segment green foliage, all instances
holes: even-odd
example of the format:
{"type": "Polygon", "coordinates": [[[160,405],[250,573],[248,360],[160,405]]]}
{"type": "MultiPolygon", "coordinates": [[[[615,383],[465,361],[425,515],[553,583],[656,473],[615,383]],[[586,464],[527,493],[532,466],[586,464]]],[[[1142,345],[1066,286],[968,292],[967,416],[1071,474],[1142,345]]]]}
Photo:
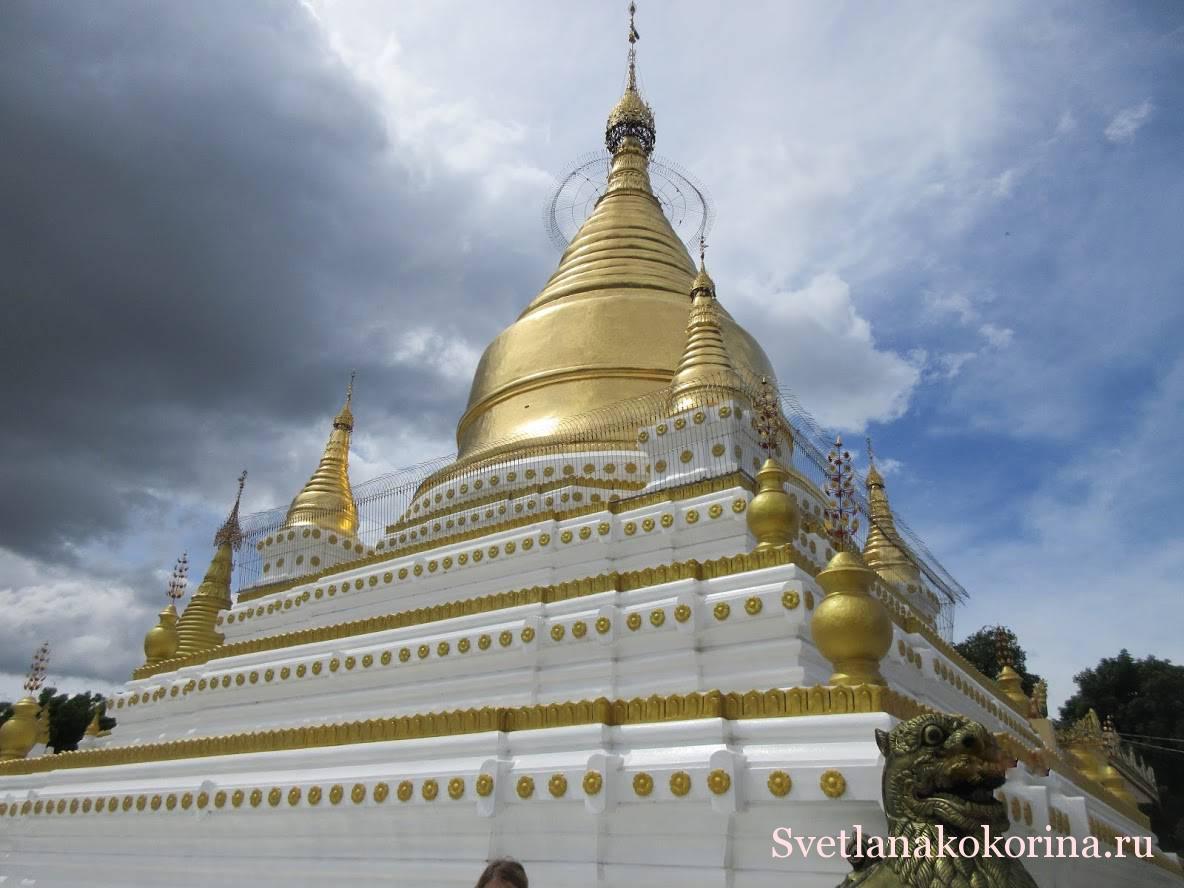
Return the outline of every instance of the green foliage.
{"type": "Polygon", "coordinates": [[[1184,738],[1184,666],[1151,656],[1136,660],[1123,648],[1116,657],[1102,659],[1096,667],[1082,671],[1074,677],[1079,690],[1060,709],[1061,720],[1069,724],[1084,716],[1092,707],[1101,719],[1112,718],[1119,734],[1141,735],[1127,740],[1133,750],[1154,768],[1159,786],[1160,806],[1151,813],[1152,826],[1164,850],[1184,850],[1184,745],[1166,740],[1145,740],[1141,737],[1184,738]]]}
{"type": "Polygon", "coordinates": [[[1026,653],[1020,645],[1014,632],[1006,627],[996,626],[984,626],[953,647],[989,678],[997,677],[1002,668],[998,655],[998,640],[997,633],[1002,632],[1003,642],[1010,656],[1012,666],[1021,677],[1024,692],[1030,696],[1035,685],[1042,678],[1037,674],[1026,671],[1026,653]]]}

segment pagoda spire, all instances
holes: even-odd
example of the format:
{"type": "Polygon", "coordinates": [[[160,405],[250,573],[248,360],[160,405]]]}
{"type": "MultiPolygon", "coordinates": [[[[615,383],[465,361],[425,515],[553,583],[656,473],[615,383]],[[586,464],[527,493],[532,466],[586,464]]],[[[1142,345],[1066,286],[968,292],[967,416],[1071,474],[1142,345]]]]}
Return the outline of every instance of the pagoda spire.
{"type": "Polygon", "coordinates": [[[636,45],[640,36],[635,25],[636,4],[631,2],[629,6],[628,59],[627,85],[623,95],[609,115],[605,133],[606,147],[615,157],[626,148],[637,150],[647,157],[652,153],[656,139],[656,132],[653,111],[641,96],[637,86],[636,67],[636,45]]]}
{"type": "Polygon", "coordinates": [[[672,381],[673,408],[675,412],[691,409],[713,401],[712,390],[727,388],[739,391],[738,378],[724,341],[721,323],[722,318],[715,291],[715,284],[705,269],[705,241],[700,237],[700,267],[690,289],[691,307],[687,330],[687,342],[672,381]]]}
{"type": "Polygon", "coordinates": [[[230,608],[232,604],[230,589],[234,551],[241,547],[243,536],[239,522],[239,507],[247,473],[244,469],[238,480],[238,492],[233,506],[227,518],[214,537],[215,553],[201,583],[177,622],[176,631],[178,639],[175,656],[182,657],[215,647],[223,643],[223,636],[215,630],[219,611],[230,608]]]}
{"type": "Polygon", "coordinates": [[[868,533],[863,552],[865,562],[887,580],[909,586],[918,586],[920,582],[920,572],[896,528],[893,513],[886,493],[884,480],[876,466],[870,436],[867,440],[869,464],[866,480],[867,497],[869,505],[868,533]]]}
{"type": "Polygon", "coordinates": [[[351,374],[344,405],[333,420],[331,433],[317,468],[301,491],[291,502],[283,527],[310,525],[350,536],[355,535],[358,525],[357,510],[348,474],[348,464],[351,435],[354,428],[354,419],[351,408],[355,373],[351,374]]]}

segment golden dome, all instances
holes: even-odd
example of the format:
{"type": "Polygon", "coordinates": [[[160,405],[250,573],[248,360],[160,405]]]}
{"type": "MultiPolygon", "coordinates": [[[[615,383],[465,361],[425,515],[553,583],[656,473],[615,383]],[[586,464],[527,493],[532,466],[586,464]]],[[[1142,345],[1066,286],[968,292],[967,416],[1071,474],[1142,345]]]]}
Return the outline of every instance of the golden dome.
{"type": "Polygon", "coordinates": [[[354,420],[351,408],[353,380],[352,375],[344,405],[333,421],[332,430],[324,452],[316,470],[299,494],[292,500],[283,527],[310,525],[352,536],[356,533],[358,524],[357,510],[348,475],[348,463],[351,433],[354,427],[354,420]]]}
{"type": "MultiPolygon", "coordinates": [[[[687,249],[672,229],[651,189],[645,148],[635,137],[625,136],[613,158],[606,191],[563,254],[556,272],[519,318],[488,346],[477,368],[466,411],[458,423],[457,440],[461,460],[487,452],[507,440],[545,437],[564,421],[620,401],[648,394],[669,386],[686,345],[689,297],[697,273],[687,249]]],[[[725,346],[736,370],[757,377],[775,377],[769,360],[757,342],[719,306],[719,324],[725,346]]]]}

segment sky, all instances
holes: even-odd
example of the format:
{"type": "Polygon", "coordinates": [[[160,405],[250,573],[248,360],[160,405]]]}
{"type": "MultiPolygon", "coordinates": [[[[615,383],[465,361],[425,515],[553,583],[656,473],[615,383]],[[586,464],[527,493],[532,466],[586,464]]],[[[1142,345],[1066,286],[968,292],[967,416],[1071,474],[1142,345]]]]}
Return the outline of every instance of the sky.
{"type": "MultiPolygon", "coordinates": [[[[6,421],[0,435],[0,699],[13,698],[37,643],[52,641],[51,684],[108,691],[138,664],[176,556],[187,550],[199,579],[244,467],[246,513],[286,504],[314,469],[352,369],[358,369],[351,476],[357,482],[449,452],[475,364],[485,346],[538,292],[559,258],[540,220],[557,175],[601,144],[605,117],[624,87],[625,3],[328,0],[235,2],[49,4],[12,0],[0,29],[0,348],[6,421]]],[[[1174,522],[1184,483],[1174,457],[1184,425],[1184,252],[1180,246],[1184,9],[1174,2],[726,3],[644,1],[637,15],[640,84],[657,117],[657,150],[704,182],[717,210],[708,257],[721,302],[762,341],[785,385],[825,428],[874,439],[894,505],[972,596],[956,615],[956,637],[1000,621],[1014,628],[1057,705],[1074,691],[1073,674],[1120,650],[1184,660],[1184,552],[1174,522]]]]}

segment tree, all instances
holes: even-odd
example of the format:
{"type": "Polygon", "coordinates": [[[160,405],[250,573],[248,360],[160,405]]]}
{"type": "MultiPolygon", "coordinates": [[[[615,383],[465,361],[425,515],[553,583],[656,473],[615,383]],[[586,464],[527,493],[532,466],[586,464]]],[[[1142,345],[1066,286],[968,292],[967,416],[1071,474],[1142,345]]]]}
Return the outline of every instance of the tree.
{"type": "Polygon", "coordinates": [[[1002,668],[999,656],[1001,645],[1010,659],[1012,668],[1021,676],[1023,691],[1030,696],[1036,683],[1041,680],[1040,675],[1026,671],[1026,653],[1020,645],[1014,632],[1007,627],[999,626],[984,626],[955,645],[955,649],[984,674],[991,678],[997,677],[1002,668]]]}
{"type": "Polygon", "coordinates": [[[1138,755],[1155,770],[1161,803],[1151,814],[1152,826],[1164,850],[1184,850],[1184,743],[1162,738],[1184,741],[1184,666],[1152,656],[1137,660],[1125,648],[1115,657],[1102,659],[1096,667],[1082,671],[1074,677],[1078,690],[1060,709],[1061,720],[1071,724],[1093,708],[1101,719],[1112,718],[1117,731],[1138,755]]]}

